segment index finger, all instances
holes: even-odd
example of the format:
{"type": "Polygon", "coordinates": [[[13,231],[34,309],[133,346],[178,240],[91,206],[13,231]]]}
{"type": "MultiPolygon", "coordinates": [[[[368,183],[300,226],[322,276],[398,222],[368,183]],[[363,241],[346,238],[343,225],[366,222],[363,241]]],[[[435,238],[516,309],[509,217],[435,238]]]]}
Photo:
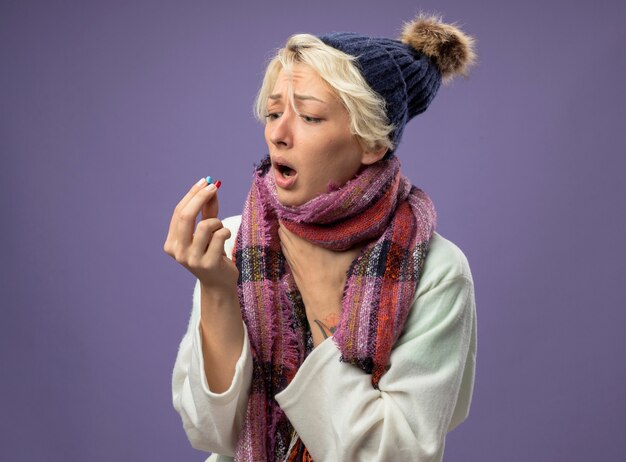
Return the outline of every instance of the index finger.
{"type": "Polygon", "coordinates": [[[202,178],[195,184],[191,188],[187,193],[180,201],[176,206],[176,209],[182,210],[192,198],[208,184],[206,178],[202,178]]]}
{"type": "Polygon", "coordinates": [[[176,218],[172,225],[173,232],[176,233],[177,240],[184,246],[189,245],[193,239],[193,235],[196,219],[202,208],[211,202],[216,202],[216,204],[208,207],[213,213],[202,218],[217,218],[217,189],[214,184],[210,184],[199,191],[186,203],[184,207],[175,214],[176,218]]]}
{"type": "Polygon", "coordinates": [[[178,215],[198,192],[202,191],[208,184],[206,178],[201,178],[197,183],[193,185],[189,191],[186,194],[179,202],[176,206],[171,218],[167,238],[169,238],[173,231],[176,225],[178,219],[178,215]]]}

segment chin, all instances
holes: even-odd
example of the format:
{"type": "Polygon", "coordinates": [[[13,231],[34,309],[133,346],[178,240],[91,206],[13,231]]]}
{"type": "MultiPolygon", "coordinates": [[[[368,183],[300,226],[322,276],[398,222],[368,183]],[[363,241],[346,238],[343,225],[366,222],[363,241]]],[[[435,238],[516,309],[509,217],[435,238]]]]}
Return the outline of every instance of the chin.
{"type": "Polygon", "coordinates": [[[292,192],[281,190],[279,189],[277,192],[277,197],[280,203],[285,206],[292,206],[292,207],[301,205],[307,202],[311,199],[299,194],[295,194],[292,192]]]}

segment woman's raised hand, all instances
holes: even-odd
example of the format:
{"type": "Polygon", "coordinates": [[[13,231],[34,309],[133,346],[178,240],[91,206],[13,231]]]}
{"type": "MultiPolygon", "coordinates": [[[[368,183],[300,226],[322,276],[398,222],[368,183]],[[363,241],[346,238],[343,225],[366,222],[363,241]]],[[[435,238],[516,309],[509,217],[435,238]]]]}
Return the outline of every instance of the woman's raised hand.
{"type": "Polygon", "coordinates": [[[216,186],[202,179],[192,187],[177,205],[172,216],[166,240],[164,244],[164,251],[197,277],[203,286],[212,290],[231,292],[236,285],[238,277],[238,270],[232,261],[226,257],[224,250],[224,244],[231,234],[217,217],[219,208],[216,186]],[[196,226],[196,218],[201,212],[201,219],[196,226]]]}
{"type": "Polygon", "coordinates": [[[242,351],[244,332],[237,294],[238,271],[234,263],[225,255],[224,244],[231,234],[217,217],[219,208],[216,186],[202,179],[192,187],[175,208],[163,250],[195,275],[200,282],[200,327],[204,370],[210,390],[220,394],[229,388],[235,373],[235,365],[242,351]],[[195,225],[196,218],[201,212],[201,220],[195,225]]]}

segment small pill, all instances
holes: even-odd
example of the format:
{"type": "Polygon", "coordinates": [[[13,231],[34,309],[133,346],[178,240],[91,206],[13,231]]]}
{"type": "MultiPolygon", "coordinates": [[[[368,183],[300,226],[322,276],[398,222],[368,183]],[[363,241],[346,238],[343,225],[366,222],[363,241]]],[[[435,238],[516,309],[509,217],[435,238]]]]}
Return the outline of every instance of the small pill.
{"type": "Polygon", "coordinates": [[[211,184],[212,179],[211,176],[207,176],[206,179],[207,183],[210,184],[211,184]]]}
{"type": "Polygon", "coordinates": [[[217,180],[215,184],[216,188],[219,189],[222,183],[221,180],[217,180]]]}

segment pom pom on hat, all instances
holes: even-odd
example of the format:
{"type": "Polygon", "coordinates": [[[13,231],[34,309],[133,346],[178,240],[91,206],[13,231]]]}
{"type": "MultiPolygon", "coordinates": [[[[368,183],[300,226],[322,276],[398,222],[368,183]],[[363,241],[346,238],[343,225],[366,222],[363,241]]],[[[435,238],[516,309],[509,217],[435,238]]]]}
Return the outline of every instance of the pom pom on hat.
{"type": "Polygon", "coordinates": [[[401,138],[406,122],[426,110],[439,89],[442,80],[448,81],[456,75],[466,75],[468,69],[475,60],[473,48],[474,40],[462,32],[455,26],[442,23],[439,18],[420,15],[414,20],[405,25],[400,40],[370,37],[350,32],[336,32],[318,37],[326,44],[354,57],[362,75],[370,87],[383,98],[386,104],[386,114],[394,129],[390,135],[390,140],[397,146],[401,138]]]}
{"type": "Polygon", "coordinates": [[[426,16],[421,14],[416,19],[405,24],[400,37],[401,42],[405,43],[415,50],[433,58],[445,82],[457,75],[466,76],[469,68],[476,60],[474,49],[474,39],[464,33],[454,25],[442,23],[441,18],[434,16],[426,16]]]}

